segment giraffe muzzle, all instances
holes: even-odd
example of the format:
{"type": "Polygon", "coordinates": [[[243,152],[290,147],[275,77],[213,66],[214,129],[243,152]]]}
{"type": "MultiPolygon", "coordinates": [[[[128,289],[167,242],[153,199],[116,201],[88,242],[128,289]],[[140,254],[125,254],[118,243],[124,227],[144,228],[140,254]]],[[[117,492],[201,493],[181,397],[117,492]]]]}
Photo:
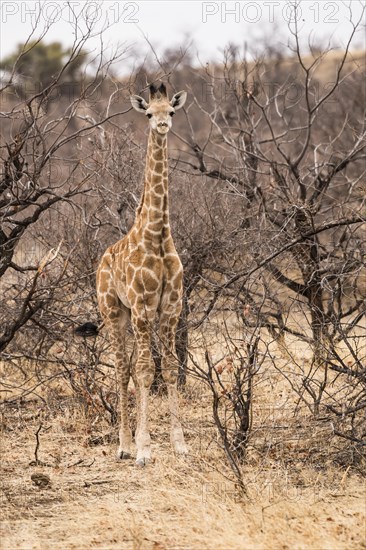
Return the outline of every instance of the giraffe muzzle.
{"type": "Polygon", "coordinates": [[[169,124],[166,122],[159,122],[157,125],[157,131],[160,133],[167,133],[169,130],[169,124]]]}

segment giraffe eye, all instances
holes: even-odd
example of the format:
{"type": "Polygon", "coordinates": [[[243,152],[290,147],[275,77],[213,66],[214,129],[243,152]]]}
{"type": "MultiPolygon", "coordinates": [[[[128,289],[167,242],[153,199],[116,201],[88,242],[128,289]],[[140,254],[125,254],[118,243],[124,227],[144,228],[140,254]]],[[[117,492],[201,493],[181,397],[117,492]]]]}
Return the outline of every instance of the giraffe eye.
{"type": "Polygon", "coordinates": [[[173,117],[173,116],[175,113],[176,112],[172,111],[168,114],[172,117],[173,117]]]}
{"type": "Polygon", "coordinates": [[[147,116],[149,119],[152,118],[152,114],[151,113],[147,113],[147,116]]]}

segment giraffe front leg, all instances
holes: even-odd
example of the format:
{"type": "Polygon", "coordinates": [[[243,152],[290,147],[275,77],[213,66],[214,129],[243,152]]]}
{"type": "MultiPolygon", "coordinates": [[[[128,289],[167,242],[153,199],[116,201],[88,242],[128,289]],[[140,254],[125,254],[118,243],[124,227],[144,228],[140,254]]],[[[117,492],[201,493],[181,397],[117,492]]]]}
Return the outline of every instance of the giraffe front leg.
{"type": "Polygon", "coordinates": [[[160,318],[160,330],[162,345],[162,373],[168,389],[168,399],[171,418],[171,429],[170,438],[172,446],[175,452],[180,455],[188,453],[188,449],[186,444],[180,419],[179,402],[177,387],[178,369],[178,360],[176,356],[175,341],[176,326],[178,321],[177,311],[175,314],[162,314],[160,318]]]}
{"type": "Polygon", "coordinates": [[[131,459],[132,435],[129,424],[128,413],[128,387],[130,376],[130,366],[128,354],[127,355],[125,344],[125,338],[119,327],[117,327],[108,329],[111,335],[112,345],[115,352],[115,366],[119,391],[120,418],[119,439],[119,446],[116,455],[118,459],[131,459]],[[115,338],[112,337],[114,333],[115,338]]]}
{"type": "Polygon", "coordinates": [[[128,419],[128,385],[130,377],[130,363],[126,348],[126,325],[129,321],[130,315],[129,311],[119,300],[110,281],[110,274],[105,270],[104,276],[109,276],[108,280],[110,285],[108,292],[100,292],[98,297],[100,312],[105,322],[111,344],[112,350],[115,356],[115,366],[119,395],[120,415],[119,446],[117,452],[117,459],[124,459],[131,458],[132,435],[128,419]]]}
{"type": "Polygon", "coordinates": [[[137,448],[136,465],[143,467],[151,461],[151,440],[149,430],[149,395],[154,376],[154,372],[155,368],[151,352],[151,340],[152,326],[150,321],[145,318],[133,317],[132,322],[135,333],[137,348],[137,358],[134,370],[134,375],[137,385],[136,391],[137,407],[137,425],[135,439],[137,448]]]}

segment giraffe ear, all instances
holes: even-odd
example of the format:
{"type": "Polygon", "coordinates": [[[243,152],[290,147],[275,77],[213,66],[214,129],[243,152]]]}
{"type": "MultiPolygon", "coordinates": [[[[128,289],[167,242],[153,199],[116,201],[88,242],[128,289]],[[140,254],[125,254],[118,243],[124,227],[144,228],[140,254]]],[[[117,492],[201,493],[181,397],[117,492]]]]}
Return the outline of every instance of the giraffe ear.
{"type": "Polygon", "coordinates": [[[184,91],[180,91],[173,96],[170,102],[171,106],[176,110],[180,109],[185,103],[187,97],[187,93],[184,91]]]}
{"type": "Polygon", "coordinates": [[[147,102],[141,97],[137,95],[132,95],[130,98],[131,103],[134,109],[139,112],[143,113],[147,110],[148,106],[147,102]]]}

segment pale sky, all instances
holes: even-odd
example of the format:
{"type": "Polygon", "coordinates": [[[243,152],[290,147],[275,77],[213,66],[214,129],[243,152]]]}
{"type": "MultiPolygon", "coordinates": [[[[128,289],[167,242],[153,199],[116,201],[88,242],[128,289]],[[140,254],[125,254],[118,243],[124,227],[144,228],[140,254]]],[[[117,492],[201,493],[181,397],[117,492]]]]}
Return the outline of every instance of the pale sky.
{"type": "MultiPolygon", "coordinates": [[[[113,49],[122,42],[142,58],[148,50],[145,34],[159,53],[168,48],[185,47],[192,40],[191,53],[203,63],[221,58],[220,52],[230,42],[242,45],[246,42],[253,48],[259,45],[263,37],[286,44],[290,36],[288,21],[295,16],[290,1],[283,0],[227,1],[141,1],[123,2],[119,0],[77,1],[56,0],[32,1],[2,0],[0,4],[1,29],[0,52],[2,58],[13,52],[17,44],[24,41],[31,32],[38,16],[38,23],[35,36],[48,25],[49,29],[44,40],[48,42],[61,41],[66,47],[72,44],[75,33],[75,13],[83,30],[88,22],[92,22],[96,31],[109,23],[110,27],[103,32],[103,43],[113,49]]],[[[302,41],[305,45],[310,38],[317,43],[327,41],[330,37],[338,45],[345,44],[351,31],[349,6],[351,6],[353,21],[359,20],[366,0],[339,1],[326,1],[301,0],[297,18],[302,41]]],[[[365,48],[365,16],[363,22],[353,42],[353,48],[365,48]]],[[[100,48],[99,40],[95,38],[88,41],[87,48],[98,52],[100,48]]]]}

